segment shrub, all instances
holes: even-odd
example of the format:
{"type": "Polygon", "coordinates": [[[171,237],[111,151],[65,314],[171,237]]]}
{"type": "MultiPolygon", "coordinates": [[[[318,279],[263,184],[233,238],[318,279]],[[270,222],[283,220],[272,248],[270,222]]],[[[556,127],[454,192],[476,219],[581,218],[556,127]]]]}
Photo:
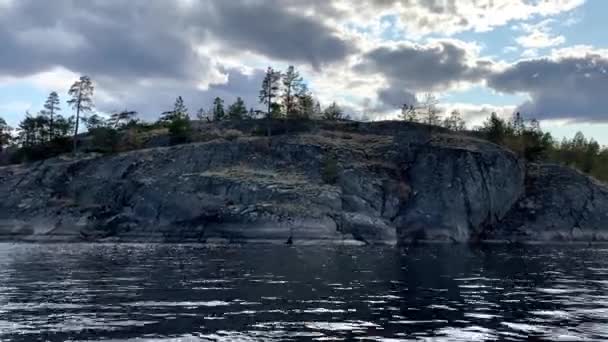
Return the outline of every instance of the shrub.
{"type": "Polygon", "coordinates": [[[177,117],[170,122],[168,126],[171,143],[173,145],[177,144],[181,144],[189,142],[191,137],[191,123],[188,117],[177,117]]]}
{"type": "Polygon", "coordinates": [[[116,148],[117,151],[121,152],[135,150],[143,148],[144,144],[145,136],[150,135],[149,132],[143,133],[136,128],[130,128],[125,131],[121,138],[119,143],[116,148]]]}
{"type": "Polygon", "coordinates": [[[9,157],[11,164],[36,161],[55,157],[61,154],[72,152],[72,139],[67,137],[59,137],[43,144],[24,147],[19,149],[9,157]]]}
{"type": "Polygon", "coordinates": [[[91,143],[92,145],[90,149],[91,151],[105,153],[111,153],[117,151],[118,141],[118,132],[114,129],[106,127],[99,127],[88,130],[91,137],[91,143]]]}
{"type": "Polygon", "coordinates": [[[338,161],[336,157],[332,155],[326,155],[322,162],[322,167],[321,174],[323,181],[327,184],[332,184],[332,185],[336,183],[338,179],[338,172],[339,170],[338,165],[338,161]]]}

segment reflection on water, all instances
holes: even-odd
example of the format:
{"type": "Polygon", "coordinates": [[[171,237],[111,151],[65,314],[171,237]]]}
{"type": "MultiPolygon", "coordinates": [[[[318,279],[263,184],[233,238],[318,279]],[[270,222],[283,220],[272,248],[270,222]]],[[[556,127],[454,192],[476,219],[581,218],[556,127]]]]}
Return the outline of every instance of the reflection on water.
{"type": "Polygon", "coordinates": [[[495,247],[474,250],[463,246],[429,246],[403,250],[384,248],[255,246],[233,247],[211,247],[183,245],[19,245],[0,244],[0,341],[89,341],[100,340],[123,341],[282,341],[286,340],[321,341],[346,340],[377,341],[448,341],[525,340],[530,336],[551,340],[608,340],[608,249],[575,247],[495,247]]]}

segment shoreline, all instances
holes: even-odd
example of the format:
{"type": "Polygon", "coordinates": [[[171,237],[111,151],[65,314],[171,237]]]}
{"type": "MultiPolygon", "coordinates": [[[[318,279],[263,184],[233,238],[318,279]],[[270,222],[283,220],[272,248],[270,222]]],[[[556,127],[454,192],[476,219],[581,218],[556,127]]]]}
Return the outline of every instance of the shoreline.
{"type": "Polygon", "coordinates": [[[418,247],[438,245],[478,247],[491,246],[601,246],[608,246],[608,241],[519,241],[497,240],[487,240],[476,242],[463,243],[457,242],[433,240],[423,240],[412,243],[379,243],[369,244],[361,241],[349,239],[343,240],[302,240],[291,243],[282,240],[260,239],[243,240],[213,239],[209,239],[212,241],[194,241],[190,240],[176,241],[168,241],[139,239],[116,241],[84,241],[49,239],[45,239],[5,240],[0,238],[0,245],[12,244],[51,245],[71,244],[78,245],[142,245],[146,244],[155,245],[181,245],[204,246],[264,246],[323,247],[334,246],[357,247],[376,247],[401,248],[418,247]]]}

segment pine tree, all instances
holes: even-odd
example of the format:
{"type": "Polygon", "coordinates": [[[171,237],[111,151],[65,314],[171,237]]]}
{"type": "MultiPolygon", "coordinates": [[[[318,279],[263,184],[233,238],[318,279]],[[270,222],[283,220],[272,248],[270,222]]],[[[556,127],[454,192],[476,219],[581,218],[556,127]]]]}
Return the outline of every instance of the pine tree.
{"type": "Polygon", "coordinates": [[[401,109],[401,111],[400,116],[401,120],[409,122],[418,122],[418,116],[417,109],[412,105],[410,105],[404,104],[401,109]]]}
{"type": "Polygon", "coordinates": [[[426,124],[435,126],[440,123],[439,119],[439,115],[440,111],[437,109],[437,105],[439,102],[434,95],[430,93],[425,93],[423,99],[422,105],[424,117],[425,115],[424,121],[426,124]]]}
{"type": "Polygon", "coordinates": [[[508,124],[502,119],[494,112],[493,112],[487,120],[483,124],[480,130],[484,135],[486,139],[497,144],[502,144],[504,143],[509,131],[508,124]]]}
{"type": "Polygon", "coordinates": [[[324,110],[323,116],[325,120],[341,120],[345,118],[344,113],[340,106],[335,102],[334,101],[331,105],[324,110]]]}
{"type": "Polygon", "coordinates": [[[114,129],[118,129],[123,127],[136,120],[137,112],[133,111],[124,110],[124,111],[113,113],[110,117],[107,123],[110,127],[114,129]]]}
{"type": "Polygon", "coordinates": [[[444,127],[453,131],[462,131],[466,128],[466,124],[462,116],[458,110],[453,110],[450,115],[446,118],[445,119],[443,125],[444,127]]]}
{"type": "Polygon", "coordinates": [[[71,99],[66,102],[76,111],[76,117],[74,127],[73,152],[77,153],[77,138],[80,121],[80,116],[92,111],[94,106],[92,98],[94,91],[94,87],[91,80],[88,76],[83,76],[72,85],[68,93],[71,99]]]}
{"type": "Polygon", "coordinates": [[[42,144],[46,142],[48,137],[48,127],[49,121],[47,117],[39,113],[39,114],[35,116],[26,111],[26,116],[19,124],[18,130],[21,143],[23,147],[30,147],[42,144]]]}
{"type": "Polygon", "coordinates": [[[220,121],[224,119],[225,115],[224,102],[220,97],[216,97],[213,102],[213,120],[216,121],[220,121]]]}
{"type": "Polygon", "coordinates": [[[96,114],[95,114],[93,115],[92,115],[87,118],[83,118],[83,120],[88,130],[91,131],[100,128],[105,128],[109,125],[108,121],[104,118],[96,114]]]}
{"type": "Polygon", "coordinates": [[[267,105],[267,111],[266,115],[268,122],[267,129],[267,133],[270,138],[271,134],[271,129],[270,124],[272,117],[273,111],[273,107],[275,107],[274,99],[278,97],[279,87],[279,82],[281,77],[280,73],[275,71],[270,67],[267,70],[266,75],[263,81],[259,96],[260,103],[267,105]]]}
{"type": "Polygon", "coordinates": [[[286,117],[292,118],[297,117],[299,113],[298,108],[298,99],[301,98],[307,94],[307,89],[299,72],[295,70],[294,66],[289,66],[282,79],[283,89],[282,99],[286,117]]]}
{"type": "Polygon", "coordinates": [[[248,112],[245,104],[242,98],[241,97],[237,97],[235,103],[231,104],[228,109],[228,116],[230,120],[241,120],[246,117],[248,112]]]}
{"type": "Polygon", "coordinates": [[[309,119],[314,117],[315,109],[315,101],[312,95],[308,92],[298,96],[298,108],[297,110],[299,118],[309,119]]]}
{"type": "Polygon", "coordinates": [[[62,137],[61,138],[68,136],[74,125],[74,117],[72,116],[68,118],[67,119],[60,115],[57,115],[56,119],[55,117],[54,127],[56,138],[62,137]]]}
{"type": "Polygon", "coordinates": [[[11,140],[11,133],[12,129],[8,125],[6,121],[2,118],[0,118],[0,153],[4,148],[5,146],[9,145],[9,144],[11,140]]]}
{"type": "Polygon", "coordinates": [[[521,112],[516,112],[513,116],[513,117],[510,124],[511,124],[512,129],[516,135],[520,135],[524,132],[525,128],[525,122],[523,116],[519,113],[521,112]]]}
{"type": "Polygon", "coordinates": [[[182,96],[178,96],[175,101],[173,110],[169,111],[163,113],[160,120],[161,122],[168,123],[178,119],[184,118],[184,117],[188,116],[188,110],[184,103],[182,96]]]}
{"type": "Polygon", "coordinates": [[[59,103],[60,105],[60,100],[58,94],[54,91],[49,94],[49,95],[44,105],[44,109],[41,113],[49,117],[49,139],[51,140],[55,138],[55,118],[60,110],[59,103]]]}

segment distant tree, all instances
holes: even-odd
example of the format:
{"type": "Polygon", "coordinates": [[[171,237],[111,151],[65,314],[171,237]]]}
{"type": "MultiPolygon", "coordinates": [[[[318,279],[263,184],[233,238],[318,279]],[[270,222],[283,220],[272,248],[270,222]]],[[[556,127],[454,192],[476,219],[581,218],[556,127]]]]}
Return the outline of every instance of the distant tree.
{"type": "Polygon", "coordinates": [[[255,119],[257,116],[257,112],[252,108],[251,107],[247,115],[248,120],[249,119],[255,119]]]}
{"type": "Polygon", "coordinates": [[[78,130],[80,122],[80,116],[92,111],[94,106],[92,97],[94,92],[94,87],[91,80],[88,76],[81,76],[79,80],[72,85],[68,93],[71,99],[66,102],[76,111],[76,117],[74,125],[73,152],[77,152],[77,142],[78,130]]]}
{"type": "Polygon", "coordinates": [[[260,103],[267,105],[267,111],[266,116],[268,121],[267,130],[267,134],[270,138],[271,134],[271,130],[270,121],[273,116],[273,107],[276,112],[276,108],[274,100],[278,97],[279,89],[279,83],[281,76],[281,74],[270,67],[267,70],[265,77],[263,81],[259,96],[260,103]]]}
{"type": "MultiPolygon", "coordinates": [[[[173,110],[165,112],[161,115],[159,122],[169,129],[169,134],[172,144],[177,144],[185,142],[190,139],[191,127],[191,123],[187,108],[182,97],[178,96],[175,101],[173,110]]],[[[134,141],[134,145],[138,145],[138,143],[134,141]]]]}
{"type": "Polygon", "coordinates": [[[509,133],[508,124],[494,112],[493,112],[488,119],[484,122],[482,128],[481,126],[480,131],[484,136],[488,140],[497,144],[504,144],[506,138],[509,133]]]}
{"type": "Polygon", "coordinates": [[[424,123],[435,126],[440,124],[439,116],[440,112],[437,107],[439,101],[432,93],[427,93],[423,95],[423,100],[421,104],[424,123]]]}
{"type": "Polygon", "coordinates": [[[113,113],[108,120],[107,125],[114,129],[120,129],[125,127],[136,120],[137,112],[133,111],[123,110],[125,111],[117,112],[113,113]]]}
{"type": "Polygon", "coordinates": [[[2,151],[5,147],[9,145],[12,139],[11,133],[12,129],[3,118],[0,118],[0,151],[2,151]]]}
{"type": "Polygon", "coordinates": [[[115,113],[108,119],[96,114],[90,116],[84,120],[91,139],[89,149],[96,152],[107,153],[115,152],[118,150],[119,142],[119,135],[117,128],[126,126],[128,121],[121,124],[121,119],[126,119],[134,116],[130,114],[125,114],[122,118],[120,113],[128,113],[126,112],[115,113]]]}
{"type": "Polygon", "coordinates": [[[203,108],[200,108],[197,112],[196,116],[198,121],[205,121],[209,122],[212,115],[211,113],[207,111],[203,108]]]}
{"type": "Polygon", "coordinates": [[[224,119],[226,115],[225,112],[224,106],[224,102],[220,97],[216,97],[213,102],[213,120],[216,121],[220,121],[224,119]]]}
{"type": "Polygon", "coordinates": [[[326,120],[341,120],[345,118],[344,113],[341,107],[335,102],[333,102],[330,106],[325,109],[323,113],[323,118],[326,120]]]}
{"type": "Polygon", "coordinates": [[[178,96],[175,101],[173,110],[162,113],[160,120],[160,122],[167,123],[171,122],[177,119],[183,118],[184,116],[188,116],[188,110],[184,103],[182,96],[178,96]]]}
{"type": "Polygon", "coordinates": [[[185,116],[188,115],[188,110],[184,103],[183,98],[180,96],[178,96],[174,105],[174,109],[173,112],[177,115],[181,116],[185,116]]]}
{"type": "Polygon", "coordinates": [[[513,131],[515,135],[521,135],[525,129],[525,121],[523,117],[520,112],[516,112],[513,116],[510,123],[513,131]]]}
{"type": "Polygon", "coordinates": [[[231,120],[241,120],[247,116],[248,112],[245,104],[242,98],[241,97],[237,97],[236,101],[228,107],[228,118],[231,120]]]}
{"type": "Polygon", "coordinates": [[[521,128],[513,124],[514,120],[507,121],[499,117],[496,113],[492,113],[479,130],[483,137],[495,143],[505,146],[527,161],[533,161],[546,160],[552,156],[557,156],[559,152],[554,151],[556,145],[551,134],[543,132],[540,127],[540,123],[536,120],[531,120],[528,124],[521,116],[521,128]]]}
{"type": "Polygon", "coordinates": [[[94,114],[86,118],[82,118],[88,130],[90,131],[98,128],[102,128],[111,126],[106,119],[96,114],[94,114]]]}
{"type": "Polygon", "coordinates": [[[48,118],[42,115],[32,115],[27,111],[25,118],[20,122],[18,127],[20,142],[23,147],[30,147],[44,143],[48,137],[48,118]]]}
{"type": "Polygon", "coordinates": [[[323,112],[319,101],[316,101],[315,106],[314,104],[312,116],[315,119],[321,119],[323,116],[323,112]]]}
{"type": "Polygon", "coordinates": [[[315,113],[315,101],[311,93],[306,92],[306,93],[298,95],[297,99],[298,99],[297,113],[299,118],[308,119],[314,117],[315,113]]]}
{"type": "Polygon", "coordinates": [[[57,137],[65,137],[69,135],[74,126],[74,117],[72,116],[68,118],[66,118],[60,115],[56,115],[58,116],[55,119],[54,125],[55,135],[57,137]]]}
{"type": "Polygon", "coordinates": [[[283,89],[282,100],[285,111],[285,115],[289,118],[297,117],[301,113],[298,109],[298,100],[307,95],[307,88],[303,81],[303,80],[298,71],[295,70],[294,66],[289,66],[282,78],[283,89]]]}
{"type": "Polygon", "coordinates": [[[60,100],[58,94],[54,91],[49,94],[44,105],[44,109],[42,112],[43,115],[48,116],[49,120],[49,129],[48,127],[49,135],[49,139],[51,140],[55,138],[55,118],[60,110],[59,103],[60,105],[60,100]]]}
{"type": "Polygon", "coordinates": [[[454,131],[461,131],[465,130],[466,126],[466,123],[461,114],[458,110],[453,110],[448,117],[446,117],[443,123],[443,126],[448,129],[454,131]]]}
{"type": "Polygon", "coordinates": [[[169,133],[171,141],[171,144],[180,144],[185,143],[189,141],[191,136],[191,122],[189,117],[187,114],[182,116],[174,118],[169,124],[169,133]]]}
{"type": "Polygon", "coordinates": [[[409,122],[418,122],[418,116],[417,109],[412,105],[404,104],[401,109],[400,118],[401,120],[409,122]]]}

